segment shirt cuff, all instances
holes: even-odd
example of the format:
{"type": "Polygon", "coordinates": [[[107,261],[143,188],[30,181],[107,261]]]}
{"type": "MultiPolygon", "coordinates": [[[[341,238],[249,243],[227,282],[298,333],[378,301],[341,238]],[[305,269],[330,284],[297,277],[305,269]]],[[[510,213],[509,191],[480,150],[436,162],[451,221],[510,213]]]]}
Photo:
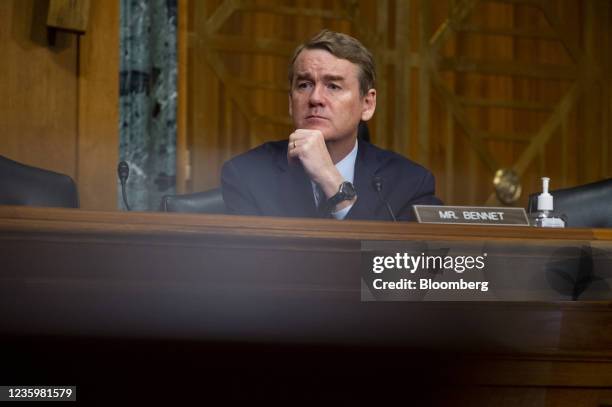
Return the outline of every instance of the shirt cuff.
{"type": "Polygon", "coordinates": [[[353,202],[352,204],[351,204],[344,208],[335,212],[332,212],[331,214],[335,219],[339,220],[343,220],[347,215],[350,210],[354,204],[353,202]]]}

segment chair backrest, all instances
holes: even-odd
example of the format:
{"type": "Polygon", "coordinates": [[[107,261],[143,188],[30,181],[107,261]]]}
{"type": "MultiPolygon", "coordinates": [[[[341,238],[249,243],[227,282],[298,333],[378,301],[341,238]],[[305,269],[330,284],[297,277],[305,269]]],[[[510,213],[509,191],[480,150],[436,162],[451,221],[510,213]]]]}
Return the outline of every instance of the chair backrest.
{"type": "Polygon", "coordinates": [[[0,155],[0,205],[20,205],[33,206],[79,208],[79,204],[77,188],[72,178],[66,175],[22,164],[0,155]]]}
{"type": "MultiPolygon", "coordinates": [[[[612,227],[612,178],[575,187],[550,191],[554,198],[554,212],[567,215],[567,227],[612,227]]],[[[528,211],[531,213],[537,211],[537,196],[540,194],[532,194],[529,198],[529,202],[528,211]]]]}
{"type": "Polygon", "coordinates": [[[225,214],[225,206],[220,188],[213,189],[201,192],[189,194],[171,195],[166,195],[162,197],[161,206],[162,210],[166,212],[197,213],[220,214],[225,214]]]}

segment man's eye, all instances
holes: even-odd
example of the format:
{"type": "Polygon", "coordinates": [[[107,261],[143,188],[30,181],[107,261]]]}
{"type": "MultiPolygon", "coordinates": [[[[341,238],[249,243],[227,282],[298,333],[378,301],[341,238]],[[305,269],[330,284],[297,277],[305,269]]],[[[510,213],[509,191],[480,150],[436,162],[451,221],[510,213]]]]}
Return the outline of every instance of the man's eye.
{"type": "Polygon", "coordinates": [[[331,83],[329,85],[328,83],[328,88],[332,90],[337,90],[342,89],[337,84],[331,83]]]}
{"type": "Polygon", "coordinates": [[[298,82],[297,84],[297,88],[300,89],[304,89],[308,88],[310,84],[308,83],[310,82],[298,82]]]}

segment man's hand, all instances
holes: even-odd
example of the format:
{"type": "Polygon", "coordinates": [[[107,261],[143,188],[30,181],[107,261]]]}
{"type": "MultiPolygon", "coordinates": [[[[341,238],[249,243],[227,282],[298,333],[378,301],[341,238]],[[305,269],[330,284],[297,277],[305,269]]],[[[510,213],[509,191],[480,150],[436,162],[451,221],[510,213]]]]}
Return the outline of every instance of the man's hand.
{"type": "MultiPolygon", "coordinates": [[[[328,199],[337,193],[340,185],[344,180],[341,174],[335,166],[327,149],[323,135],[319,130],[298,129],[289,136],[288,155],[288,159],[290,162],[294,160],[299,160],[302,164],[307,174],[311,180],[319,185],[328,199]]],[[[348,201],[342,202],[335,208],[338,210],[343,208],[355,201],[348,201]]]]}

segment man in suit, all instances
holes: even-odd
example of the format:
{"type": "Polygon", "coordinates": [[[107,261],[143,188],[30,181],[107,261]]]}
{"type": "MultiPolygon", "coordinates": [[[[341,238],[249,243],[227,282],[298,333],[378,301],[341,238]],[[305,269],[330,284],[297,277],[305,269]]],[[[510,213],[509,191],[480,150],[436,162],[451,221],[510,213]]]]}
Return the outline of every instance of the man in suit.
{"type": "Polygon", "coordinates": [[[370,120],[376,108],[375,71],[372,55],[359,41],[347,35],[325,30],[297,48],[289,68],[289,111],[294,123],[295,130],[286,141],[266,143],[225,163],[221,174],[223,197],[229,214],[298,217],[331,217],[339,219],[413,220],[412,204],[440,204],[434,193],[434,177],[426,169],[395,153],[383,150],[357,138],[359,122],[370,120]]]}

